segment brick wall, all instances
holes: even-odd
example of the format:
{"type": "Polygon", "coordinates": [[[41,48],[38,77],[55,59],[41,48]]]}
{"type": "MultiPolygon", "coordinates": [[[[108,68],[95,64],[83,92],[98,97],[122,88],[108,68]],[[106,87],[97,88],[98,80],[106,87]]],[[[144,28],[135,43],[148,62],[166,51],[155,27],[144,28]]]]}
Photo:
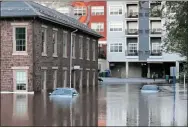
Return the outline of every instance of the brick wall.
{"type": "Polygon", "coordinates": [[[21,20],[23,21],[17,20],[1,20],[1,82],[1,91],[13,91],[13,70],[11,69],[12,67],[21,66],[29,66],[28,75],[28,91],[32,91],[33,90],[32,85],[32,64],[32,55],[33,57],[32,50],[32,21],[28,20],[21,20]],[[25,22],[29,23],[27,30],[28,37],[27,38],[27,49],[28,55],[24,56],[12,55],[13,51],[13,28],[11,24],[13,22],[18,23],[25,22]]]}

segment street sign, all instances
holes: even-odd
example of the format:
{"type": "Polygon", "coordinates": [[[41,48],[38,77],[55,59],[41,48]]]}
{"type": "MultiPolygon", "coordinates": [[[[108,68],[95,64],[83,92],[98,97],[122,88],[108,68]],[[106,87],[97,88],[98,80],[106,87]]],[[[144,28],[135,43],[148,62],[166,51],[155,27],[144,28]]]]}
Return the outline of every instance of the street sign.
{"type": "Polygon", "coordinates": [[[176,76],[177,73],[176,68],[177,67],[170,67],[170,76],[173,76],[171,77],[176,76]]]}

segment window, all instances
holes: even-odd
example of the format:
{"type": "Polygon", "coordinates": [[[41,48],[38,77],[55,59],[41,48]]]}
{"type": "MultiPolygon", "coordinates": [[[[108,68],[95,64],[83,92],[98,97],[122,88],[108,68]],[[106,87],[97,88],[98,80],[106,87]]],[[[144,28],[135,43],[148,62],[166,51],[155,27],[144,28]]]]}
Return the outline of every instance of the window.
{"type": "Polygon", "coordinates": [[[79,43],[80,55],[80,59],[83,59],[83,36],[80,36],[79,39],[79,43]]]}
{"type": "Polygon", "coordinates": [[[95,72],[93,72],[93,86],[95,86],[95,72]]]}
{"type": "Polygon", "coordinates": [[[122,52],[122,43],[113,43],[115,44],[110,44],[110,52],[122,52]]]}
{"type": "Polygon", "coordinates": [[[57,57],[57,30],[54,30],[53,33],[52,37],[53,47],[53,57],[57,57]]]}
{"type": "Polygon", "coordinates": [[[86,7],[75,7],[74,10],[74,15],[77,16],[85,16],[86,14],[86,7]]]}
{"type": "Polygon", "coordinates": [[[91,6],[91,11],[92,15],[104,15],[104,6],[93,6],[92,8],[91,6]]]}
{"type": "Polygon", "coordinates": [[[27,71],[21,70],[15,70],[16,75],[15,73],[16,77],[16,91],[27,91],[27,71]]]}
{"type": "Polygon", "coordinates": [[[75,54],[76,46],[75,48],[76,42],[75,43],[76,40],[76,35],[72,35],[72,57],[75,58],[75,54]]]}
{"type": "Polygon", "coordinates": [[[100,23],[91,23],[91,29],[92,29],[98,32],[103,32],[104,30],[104,23],[98,22],[100,23]]]}
{"type": "Polygon", "coordinates": [[[42,56],[47,56],[47,48],[46,44],[47,38],[47,29],[43,27],[42,28],[42,56]]]}
{"type": "Polygon", "coordinates": [[[28,55],[27,52],[27,29],[28,23],[11,23],[11,24],[13,27],[13,55],[28,55]]]}
{"type": "Polygon", "coordinates": [[[54,70],[53,79],[53,89],[57,88],[57,69],[54,70]]]}
{"type": "Polygon", "coordinates": [[[90,48],[90,40],[91,39],[87,38],[86,45],[86,50],[87,56],[87,60],[89,60],[90,54],[89,50],[90,48]]]}
{"type": "Polygon", "coordinates": [[[110,15],[122,15],[123,13],[122,14],[123,8],[122,6],[110,6],[110,15]]]}
{"type": "Polygon", "coordinates": [[[73,87],[76,88],[76,72],[73,72],[73,87]]]}
{"type": "Polygon", "coordinates": [[[80,88],[82,88],[82,84],[83,76],[83,72],[84,71],[80,70],[80,88]]]}
{"type": "Polygon", "coordinates": [[[63,35],[63,57],[67,58],[65,57],[67,57],[67,36],[68,36],[67,32],[64,32],[63,35]]]}
{"type": "Polygon", "coordinates": [[[47,71],[44,69],[42,73],[42,78],[43,90],[46,90],[46,79],[47,71]]]}
{"type": "Polygon", "coordinates": [[[161,49],[160,43],[152,43],[152,52],[154,53],[158,53],[162,50],[161,49]]]}
{"type": "Polygon", "coordinates": [[[93,44],[93,48],[92,46],[93,50],[93,61],[95,61],[95,55],[96,53],[95,52],[96,48],[95,47],[96,41],[94,39],[93,44]]]}
{"type": "Polygon", "coordinates": [[[87,87],[89,87],[89,71],[87,71],[87,87]]]}
{"type": "Polygon", "coordinates": [[[109,26],[110,26],[110,31],[119,32],[123,31],[123,22],[111,22],[109,26]]]}
{"type": "Polygon", "coordinates": [[[129,43],[128,46],[128,54],[132,54],[137,53],[137,43],[129,43]]]}
{"type": "Polygon", "coordinates": [[[63,73],[63,86],[66,87],[67,85],[67,70],[64,70],[63,73]]]}

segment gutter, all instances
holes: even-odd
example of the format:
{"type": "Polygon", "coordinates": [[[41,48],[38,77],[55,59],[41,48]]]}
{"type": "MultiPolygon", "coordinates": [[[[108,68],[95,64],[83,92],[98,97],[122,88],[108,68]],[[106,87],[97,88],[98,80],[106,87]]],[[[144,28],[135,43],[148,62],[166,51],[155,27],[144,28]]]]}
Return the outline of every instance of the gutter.
{"type": "Polygon", "coordinates": [[[71,79],[72,73],[72,44],[73,38],[72,37],[73,33],[77,32],[79,30],[77,29],[71,32],[71,39],[70,52],[70,66],[69,64],[70,67],[69,74],[70,72],[69,76],[70,74],[69,78],[70,76],[69,80],[70,78],[69,86],[71,89],[72,77],[71,79]]]}

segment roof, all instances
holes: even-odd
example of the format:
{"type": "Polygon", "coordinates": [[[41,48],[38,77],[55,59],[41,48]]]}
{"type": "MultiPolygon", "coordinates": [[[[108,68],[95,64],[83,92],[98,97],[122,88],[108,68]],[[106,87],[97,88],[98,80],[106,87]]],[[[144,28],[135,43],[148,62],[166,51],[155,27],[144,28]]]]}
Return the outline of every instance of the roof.
{"type": "Polygon", "coordinates": [[[81,23],[75,19],[65,15],[57,11],[44,6],[39,4],[32,1],[2,1],[1,4],[1,17],[7,18],[8,17],[38,17],[52,22],[56,23],[72,28],[76,29],[81,30],[87,33],[97,37],[102,37],[100,34],[89,28],[85,25],[81,23]]]}

